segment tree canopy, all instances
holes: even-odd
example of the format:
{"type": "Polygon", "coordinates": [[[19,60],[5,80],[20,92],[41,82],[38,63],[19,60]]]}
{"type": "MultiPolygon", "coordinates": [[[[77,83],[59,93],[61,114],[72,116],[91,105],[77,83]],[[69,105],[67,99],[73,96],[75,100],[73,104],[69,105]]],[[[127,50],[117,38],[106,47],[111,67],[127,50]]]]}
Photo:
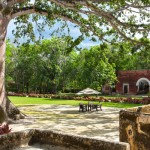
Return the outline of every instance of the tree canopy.
{"type": "Polygon", "coordinates": [[[8,91],[28,93],[32,92],[43,93],[55,93],[61,91],[67,90],[76,89],[80,90],[84,88],[89,87],[100,90],[102,86],[106,83],[111,84],[115,81],[116,77],[115,76],[115,71],[114,64],[108,62],[108,58],[106,56],[105,50],[98,46],[93,47],[89,49],[84,49],[79,53],[73,49],[70,53],[66,53],[66,49],[68,44],[66,38],[54,38],[54,37],[49,40],[44,40],[38,43],[34,44],[24,44],[17,48],[13,49],[9,48],[14,46],[8,42],[6,62],[6,83],[8,91]]]}
{"type": "Polygon", "coordinates": [[[67,21],[71,22],[80,27],[80,30],[82,35],[75,41],[77,45],[85,36],[90,36],[93,41],[96,35],[101,41],[110,42],[117,42],[123,40],[128,40],[134,43],[138,43],[143,44],[150,42],[146,40],[149,36],[150,26],[150,0],[141,0],[137,1],[133,0],[99,0],[69,0],[71,1],[65,0],[37,0],[33,1],[27,0],[1,0],[0,7],[0,12],[1,16],[6,17],[10,20],[16,18],[15,22],[17,26],[16,36],[19,37],[23,36],[28,36],[33,39],[35,39],[35,36],[33,27],[32,22],[35,21],[39,31],[44,30],[45,25],[50,25],[50,29],[55,23],[60,21],[63,29],[66,25],[67,21]],[[37,20],[43,19],[42,23],[37,20]],[[31,16],[28,14],[36,14],[31,16]],[[23,23],[19,26],[18,23],[23,23]]]}
{"type": "Polygon", "coordinates": [[[60,38],[53,37],[50,39],[43,40],[34,44],[23,44],[16,48],[9,42],[7,42],[6,57],[6,86],[8,91],[20,93],[32,93],[30,92],[39,93],[52,93],[70,91],[75,91],[83,89],[88,87],[100,90],[104,84],[111,85],[116,82],[116,75],[117,71],[122,70],[133,70],[150,69],[150,52],[145,48],[139,48],[133,51],[135,45],[131,45],[127,42],[121,42],[117,44],[112,45],[108,44],[103,44],[91,47],[89,49],[83,48],[80,52],[72,49],[70,53],[66,53],[66,49],[68,45],[68,37],[60,38]]]}

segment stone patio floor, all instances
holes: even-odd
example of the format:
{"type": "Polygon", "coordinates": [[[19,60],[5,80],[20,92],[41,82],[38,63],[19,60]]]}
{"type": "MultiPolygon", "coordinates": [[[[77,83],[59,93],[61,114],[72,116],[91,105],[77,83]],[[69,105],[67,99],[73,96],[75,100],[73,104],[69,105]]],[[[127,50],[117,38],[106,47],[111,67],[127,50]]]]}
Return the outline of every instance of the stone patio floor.
{"type": "Polygon", "coordinates": [[[57,132],[62,132],[63,134],[67,134],[78,135],[86,137],[90,137],[98,139],[103,139],[111,141],[119,141],[119,113],[120,109],[116,108],[102,107],[102,111],[83,112],[79,112],[79,107],[77,106],[61,105],[27,105],[25,106],[20,106],[19,109],[24,113],[27,115],[26,119],[22,119],[17,121],[16,124],[11,124],[10,127],[12,128],[12,132],[25,130],[28,129],[38,129],[45,130],[49,129],[57,132]]]}

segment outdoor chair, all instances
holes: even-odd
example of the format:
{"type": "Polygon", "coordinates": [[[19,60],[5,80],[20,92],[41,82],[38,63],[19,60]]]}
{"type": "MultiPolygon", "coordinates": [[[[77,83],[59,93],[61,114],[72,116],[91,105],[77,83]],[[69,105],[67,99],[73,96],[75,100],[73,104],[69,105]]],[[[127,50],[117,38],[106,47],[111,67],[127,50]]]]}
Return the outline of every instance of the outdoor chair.
{"type": "Polygon", "coordinates": [[[82,111],[82,112],[87,111],[87,105],[80,103],[79,104],[79,112],[82,111]]]}
{"type": "Polygon", "coordinates": [[[98,106],[97,104],[97,112],[99,108],[100,111],[102,111],[102,104],[101,102],[98,106]]]}
{"type": "Polygon", "coordinates": [[[91,104],[91,108],[90,111],[94,110],[95,108],[96,111],[101,110],[102,112],[102,106],[101,102],[98,106],[98,104],[91,104]]]}

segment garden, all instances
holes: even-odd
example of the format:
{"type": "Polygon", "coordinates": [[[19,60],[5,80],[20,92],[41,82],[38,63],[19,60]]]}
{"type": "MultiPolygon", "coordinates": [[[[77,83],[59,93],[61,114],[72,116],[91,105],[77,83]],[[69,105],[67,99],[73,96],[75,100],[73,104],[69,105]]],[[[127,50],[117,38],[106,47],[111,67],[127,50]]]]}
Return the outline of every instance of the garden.
{"type": "MultiPolygon", "coordinates": [[[[79,0],[66,1],[54,0],[45,1],[41,0],[1,0],[0,3],[0,135],[6,133],[13,132],[25,129],[51,129],[90,137],[92,135],[97,138],[101,135],[110,140],[113,134],[114,140],[119,137],[118,134],[119,123],[118,118],[120,110],[150,104],[150,95],[148,95],[150,91],[150,84],[149,73],[147,79],[143,74],[138,86],[133,82],[136,86],[136,94],[148,94],[144,97],[140,96],[130,96],[129,87],[129,83],[125,80],[129,77],[128,73],[123,80],[123,92],[119,92],[115,83],[119,82],[118,77],[118,72],[122,70],[150,70],[150,53],[149,48],[150,44],[149,19],[149,12],[150,4],[149,0],[140,0],[135,3],[134,1],[107,1],[89,0],[85,1],[79,0]],[[81,96],[74,94],[82,89],[89,87],[103,93],[103,89],[106,84],[109,88],[108,93],[124,93],[126,96],[117,95],[113,96],[102,95],[92,96],[81,96]],[[96,111],[79,112],[79,103],[86,104],[93,103],[96,107],[96,111]],[[103,107],[101,111],[97,111],[98,104],[103,107]]],[[[3,146],[8,146],[3,150],[10,148],[8,142],[4,141],[3,146]]]]}

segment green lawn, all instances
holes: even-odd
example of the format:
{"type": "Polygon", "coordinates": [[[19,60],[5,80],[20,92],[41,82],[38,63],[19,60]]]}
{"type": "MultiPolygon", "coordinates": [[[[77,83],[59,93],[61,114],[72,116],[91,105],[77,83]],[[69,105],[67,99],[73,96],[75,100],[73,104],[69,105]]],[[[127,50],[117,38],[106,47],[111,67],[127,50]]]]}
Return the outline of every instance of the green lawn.
{"type": "MultiPolygon", "coordinates": [[[[60,100],[56,99],[42,98],[25,97],[19,97],[13,96],[9,96],[9,99],[14,103],[12,104],[19,105],[25,105],[40,104],[50,104],[65,105],[71,105],[78,106],[80,102],[81,102],[85,104],[89,103],[87,101],[71,100],[60,100]]],[[[104,102],[102,102],[102,106],[109,107],[124,108],[128,108],[132,107],[141,106],[140,104],[136,104],[122,103],[105,102],[104,102]]],[[[99,102],[92,102],[96,104],[97,103],[99,102]]]]}

